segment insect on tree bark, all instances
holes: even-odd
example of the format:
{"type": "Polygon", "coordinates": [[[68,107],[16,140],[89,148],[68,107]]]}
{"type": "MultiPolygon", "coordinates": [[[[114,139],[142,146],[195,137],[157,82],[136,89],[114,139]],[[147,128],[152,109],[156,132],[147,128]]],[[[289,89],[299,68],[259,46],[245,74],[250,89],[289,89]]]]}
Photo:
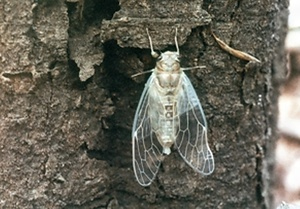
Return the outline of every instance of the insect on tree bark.
{"type": "Polygon", "coordinates": [[[154,52],[151,38],[147,29],[152,56],[158,59],[151,75],[146,84],[138,105],[134,120],[132,132],[133,156],[133,166],[135,175],[138,182],[143,186],[148,186],[154,180],[164,156],[171,154],[171,148],[174,144],[180,155],[188,165],[201,174],[208,175],[212,173],[214,169],[214,162],[213,155],[207,143],[207,125],[204,113],[196,93],[190,81],[184,72],[185,68],[180,67],[179,53],[179,49],[177,41],[177,28],[175,36],[176,52],[166,51],[159,56],[154,52]]]}

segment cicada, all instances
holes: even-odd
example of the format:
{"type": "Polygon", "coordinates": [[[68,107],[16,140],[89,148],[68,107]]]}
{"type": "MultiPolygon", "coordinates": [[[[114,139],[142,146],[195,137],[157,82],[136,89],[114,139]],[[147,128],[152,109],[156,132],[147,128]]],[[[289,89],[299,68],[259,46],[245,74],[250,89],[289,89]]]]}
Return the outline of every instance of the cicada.
{"type": "Polygon", "coordinates": [[[166,51],[159,56],[153,49],[152,41],[147,28],[147,30],[152,56],[157,58],[156,66],[152,71],[152,73],[146,84],[140,99],[134,118],[132,133],[133,167],[136,178],[140,185],[147,186],[151,184],[154,179],[165,156],[171,154],[171,148],[175,148],[186,163],[197,172],[206,175],[212,174],[214,168],[214,160],[213,155],[209,147],[207,137],[207,122],[203,110],[196,93],[189,79],[183,71],[190,68],[184,68],[180,67],[179,50],[177,39],[177,28],[175,36],[176,52],[166,51]]]}

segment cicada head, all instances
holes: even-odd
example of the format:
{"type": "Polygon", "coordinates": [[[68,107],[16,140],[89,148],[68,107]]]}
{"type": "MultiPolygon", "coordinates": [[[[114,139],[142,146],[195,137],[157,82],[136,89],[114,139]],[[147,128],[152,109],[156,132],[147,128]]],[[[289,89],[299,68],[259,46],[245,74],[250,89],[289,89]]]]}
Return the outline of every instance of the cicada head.
{"type": "Polygon", "coordinates": [[[180,71],[180,65],[179,54],[176,52],[167,51],[167,52],[162,53],[158,58],[156,65],[156,69],[158,73],[179,73],[180,71]]]}

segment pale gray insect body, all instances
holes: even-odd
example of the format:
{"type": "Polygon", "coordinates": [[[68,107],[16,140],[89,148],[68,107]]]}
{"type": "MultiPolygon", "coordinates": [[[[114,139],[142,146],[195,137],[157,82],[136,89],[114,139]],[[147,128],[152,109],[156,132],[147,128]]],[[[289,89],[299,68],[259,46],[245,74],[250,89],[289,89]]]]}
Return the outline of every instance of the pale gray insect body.
{"type": "MultiPolygon", "coordinates": [[[[171,154],[171,147],[174,145],[180,155],[190,167],[201,174],[208,175],[212,173],[214,169],[214,161],[212,153],[207,142],[207,126],[205,116],[196,93],[190,81],[183,70],[188,68],[181,68],[179,58],[179,50],[177,42],[177,33],[175,39],[177,52],[172,52],[168,51],[161,54],[151,75],[146,84],[138,105],[134,120],[132,133],[133,157],[133,167],[137,181],[143,186],[149,186],[154,179],[164,156],[171,154]]],[[[151,38],[147,30],[148,33],[152,56],[157,57],[153,49],[151,38]]]]}

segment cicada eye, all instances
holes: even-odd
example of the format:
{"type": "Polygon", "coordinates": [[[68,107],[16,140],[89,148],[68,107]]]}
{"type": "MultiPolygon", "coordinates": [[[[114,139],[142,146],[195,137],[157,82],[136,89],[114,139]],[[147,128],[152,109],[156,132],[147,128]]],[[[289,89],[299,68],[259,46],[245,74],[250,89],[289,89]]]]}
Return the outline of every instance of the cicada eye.
{"type": "Polygon", "coordinates": [[[158,61],[162,60],[162,56],[160,54],[157,58],[157,62],[158,61]]]}

